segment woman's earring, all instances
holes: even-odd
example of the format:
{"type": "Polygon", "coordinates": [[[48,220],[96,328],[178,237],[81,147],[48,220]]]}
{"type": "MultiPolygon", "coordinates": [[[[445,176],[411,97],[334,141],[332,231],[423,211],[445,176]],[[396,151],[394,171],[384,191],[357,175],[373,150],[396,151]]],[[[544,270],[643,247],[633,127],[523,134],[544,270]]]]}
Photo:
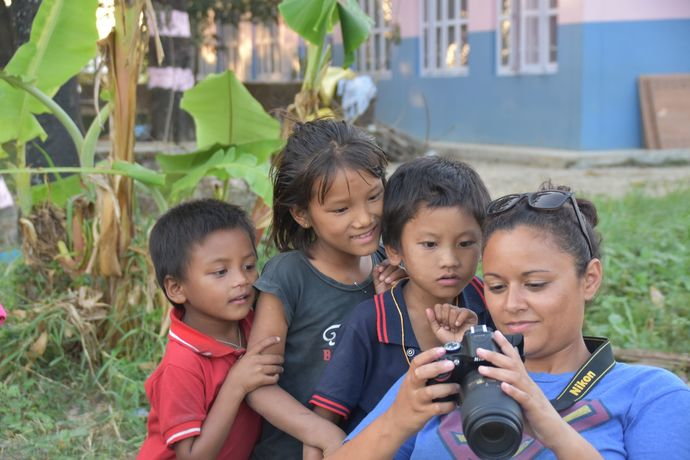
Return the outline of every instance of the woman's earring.
{"type": "Polygon", "coordinates": [[[403,261],[401,261],[398,266],[403,270],[406,271],[406,268],[403,261]]]}

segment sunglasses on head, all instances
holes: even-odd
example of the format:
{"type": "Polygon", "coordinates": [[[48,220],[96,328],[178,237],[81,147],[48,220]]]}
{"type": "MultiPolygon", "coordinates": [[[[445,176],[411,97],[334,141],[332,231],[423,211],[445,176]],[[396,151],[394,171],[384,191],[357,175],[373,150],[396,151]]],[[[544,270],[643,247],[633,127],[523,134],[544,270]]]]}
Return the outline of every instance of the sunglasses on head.
{"type": "Polygon", "coordinates": [[[593,258],[593,246],[587,231],[584,217],[581,213],[573,193],[559,190],[551,190],[528,193],[506,195],[493,201],[487,206],[487,215],[495,215],[500,214],[509,210],[516,206],[526,196],[528,205],[532,208],[539,211],[550,211],[560,209],[566,202],[570,201],[574,209],[577,220],[581,231],[585,238],[589,250],[590,258],[593,258]]]}

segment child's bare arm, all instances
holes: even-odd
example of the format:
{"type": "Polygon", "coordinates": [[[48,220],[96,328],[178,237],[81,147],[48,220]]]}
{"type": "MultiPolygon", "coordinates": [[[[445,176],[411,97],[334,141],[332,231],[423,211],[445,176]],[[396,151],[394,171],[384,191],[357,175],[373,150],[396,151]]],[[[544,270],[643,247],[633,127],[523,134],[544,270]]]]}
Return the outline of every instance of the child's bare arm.
{"type": "MultiPolygon", "coordinates": [[[[339,425],[342,419],[342,416],[321,407],[314,407],[313,412],[336,425],[339,425]]],[[[323,458],[323,451],[319,448],[305,444],[304,443],[303,450],[303,460],[319,460],[323,458]]]]}
{"type": "Polygon", "coordinates": [[[307,445],[316,447],[322,450],[331,449],[339,445],[345,437],[345,433],[336,425],[314,413],[277,385],[270,385],[257,389],[248,396],[248,404],[271,424],[307,445]]]}
{"type": "Polygon", "coordinates": [[[268,337],[262,341],[240,358],[230,370],[201,428],[201,432],[199,436],[187,438],[173,445],[178,459],[216,458],[226,439],[234,421],[241,403],[247,394],[260,386],[276,383],[282,370],[283,357],[275,354],[261,354],[261,352],[276,344],[280,340],[276,337],[268,337]]]}
{"type": "Polygon", "coordinates": [[[265,353],[276,353],[284,356],[285,346],[285,340],[287,335],[288,325],[285,317],[284,308],[282,302],[277,296],[265,292],[261,292],[258,297],[252,329],[248,343],[248,349],[250,350],[258,343],[267,337],[279,337],[280,341],[273,346],[266,349],[265,353]]]}
{"type": "Polygon", "coordinates": [[[441,345],[451,341],[461,341],[465,332],[472,326],[478,324],[478,317],[474,312],[466,308],[462,308],[448,304],[436,304],[433,309],[428,307],[426,310],[427,318],[431,328],[441,345]]]}
{"type": "MultiPolygon", "coordinates": [[[[257,389],[247,396],[247,400],[250,406],[273,425],[304,443],[310,445],[325,449],[339,443],[344,437],[344,433],[337,426],[318,416],[277,385],[269,385],[257,389]]],[[[262,292],[258,299],[253,327],[248,346],[250,350],[266,336],[277,336],[281,338],[281,342],[265,350],[284,355],[284,345],[287,332],[287,324],[282,303],[279,298],[274,295],[262,292]]]]}

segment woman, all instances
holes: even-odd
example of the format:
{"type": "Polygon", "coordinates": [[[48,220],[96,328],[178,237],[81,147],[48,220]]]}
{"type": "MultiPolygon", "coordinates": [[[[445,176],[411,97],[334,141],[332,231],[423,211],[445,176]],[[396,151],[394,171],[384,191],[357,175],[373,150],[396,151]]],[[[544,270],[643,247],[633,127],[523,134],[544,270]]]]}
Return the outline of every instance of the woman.
{"type": "MultiPolygon", "coordinates": [[[[524,417],[524,433],[515,458],[601,458],[690,459],[690,389],[668,371],[646,366],[613,363],[609,349],[582,336],[585,304],[594,297],[602,281],[599,240],[593,229],[597,222],[596,209],[590,201],[576,200],[568,188],[555,188],[548,185],[539,192],[502,197],[489,205],[484,235],[483,263],[487,307],[499,331],[492,334],[499,351],[477,350],[478,357],[491,364],[477,367],[481,375],[501,381],[500,389],[520,404],[524,417]],[[524,335],[524,362],[502,333],[524,335]],[[607,369],[606,356],[608,351],[611,366],[607,369]],[[597,364],[596,372],[589,374],[590,367],[597,364]]],[[[477,458],[465,441],[460,412],[456,410],[453,402],[437,402],[433,400],[460,390],[456,382],[427,386],[427,380],[452,369],[454,364],[446,360],[437,361],[444,349],[432,349],[418,356],[406,375],[392,387],[376,408],[350,436],[350,440],[333,453],[334,458],[477,458]]]]}

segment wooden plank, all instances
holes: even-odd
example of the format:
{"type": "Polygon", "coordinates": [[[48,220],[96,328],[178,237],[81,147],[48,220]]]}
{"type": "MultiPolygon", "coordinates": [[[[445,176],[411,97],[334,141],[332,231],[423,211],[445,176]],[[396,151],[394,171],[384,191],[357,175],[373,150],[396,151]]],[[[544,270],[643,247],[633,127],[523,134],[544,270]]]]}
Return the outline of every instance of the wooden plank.
{"type": "Polygon", "coordinates": [[[690,148],[690,74],[676,74],[674,75],[652,75],[640,77],[640,99],[645,135],[645,142],[648,148],[662,149],[679,148],[690,148]]]}
{"type": "Polygon", "coordinates": [[[649,85],[649,77],[645,76],[641,76],[638,83],[638,87],[641,113],[643,125],[644,141],[645,147],[648,149],[654,149],[658,148],[657,139],[655,129],[655,123],[649,85]]]}

